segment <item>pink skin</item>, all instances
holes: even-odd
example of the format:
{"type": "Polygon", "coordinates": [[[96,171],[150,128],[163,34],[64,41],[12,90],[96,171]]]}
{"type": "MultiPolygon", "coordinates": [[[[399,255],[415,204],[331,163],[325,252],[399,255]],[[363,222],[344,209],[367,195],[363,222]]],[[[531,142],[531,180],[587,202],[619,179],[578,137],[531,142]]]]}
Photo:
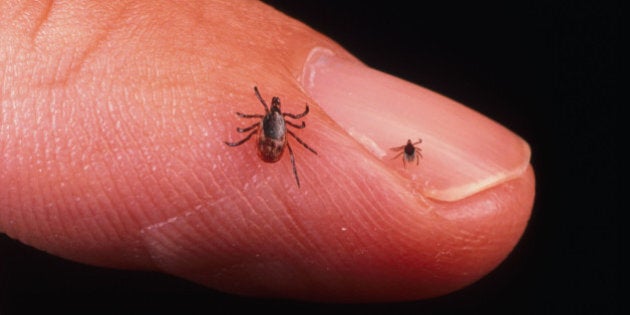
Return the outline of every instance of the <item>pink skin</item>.
{"type": "Polygon", "coordinates": [[[498,265],[516,245],[526,226],[533,203],[535,180],[529,161],[529,148],[523,140],[491,120],[441,95],[365,67],[331,40],[261,3],[245,1],[165,2],[146,1],[77,3],[0,2],[0,188],[0,231],[29,245],[69,259],[100,266],[158,270],[232,293],[320,300],[381,301],[420,299],[449,293],[478,280],[498,265]],[[256,113],[262,110],[251,89],[257,84],[265,97],[280,96],[285,112],[299,113],[309,104],[306,128],[294,132],[320,154],[314,155],[290,138],[302,187],[296,187],[288,155],[274,164],[263,163],[256,154],[255,142],[229,148],[224,142],[241,139],[235,128],[253,122],[237,117],[234,112],[256,113]],[[406,169],[387,152],[410,138],[422,138],[423,163],[406,169]]]}

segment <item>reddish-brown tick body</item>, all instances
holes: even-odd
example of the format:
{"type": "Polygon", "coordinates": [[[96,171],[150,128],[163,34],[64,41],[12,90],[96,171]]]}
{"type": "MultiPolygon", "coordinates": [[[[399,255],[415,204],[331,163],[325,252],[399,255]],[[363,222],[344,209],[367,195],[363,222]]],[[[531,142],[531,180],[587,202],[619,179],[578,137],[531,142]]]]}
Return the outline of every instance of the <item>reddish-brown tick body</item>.
{"type": "Polygon", "coordinates": [[[277,106],[274,104],[278,97],[274,97],[272,100],[271,110],[268,114],[264,116],[260,124],[258,140],[258,155],[263,161],[272,163],[278,161],[282,157],[287,140],[286,135],[286,126],[284,118],[279,108],[279,100],[277,106]]]}

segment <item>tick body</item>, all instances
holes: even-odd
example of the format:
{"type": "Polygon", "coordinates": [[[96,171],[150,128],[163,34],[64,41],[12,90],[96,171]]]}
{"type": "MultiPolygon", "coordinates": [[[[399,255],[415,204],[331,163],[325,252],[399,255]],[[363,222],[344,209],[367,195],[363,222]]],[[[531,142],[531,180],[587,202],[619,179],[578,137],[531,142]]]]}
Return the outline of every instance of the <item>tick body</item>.
{"type": "Polygon", "coordinates": [[[287,125],[299,129],[305,128],[305,122],[298,124],[288,121],[285,117],[295,119],[299,119],[307,115],[309,111],[308,105],[306,105],[305,111],[300,114],[282,113],[280,100],[277,96],[272,98],[272,100],[270,108],[260,94],[257,87],[254,88],[256,96],[265,109],[265,114],[245,114],[237,112],[238,117],[259,119],[259,121],[245,128],[236,128],[237,132],[242,133],[249,132],[245,138],[236,142],[224,142],[229,146],[238,146],[248,141],[253,135],[257,135],[256,147],[259,158],[268,163],[274,163],[280,160],[284,152],[285,147],[288,149],[295,179],[299,188],[300,186],[293,151],[287,140],[287,134],[291,136],[307,149],[316,154],[318,153],[311,148],[291,131],[287,129],[287,125]]]}
{"type": "Polygon", "coordinates": [[[393,159],[397,158],[401,155],[403,155],[403,165],[406,167],[407,162],[411,163],[415,160],[417,166],[419,163],[419,159],[422,158],[421,149],[415,145],[422,143],[422,139],[418,139],[418,142],[413,142],[409,139],[405,145],[397,147],[391,148],[392,151],[400,152],[393,157],[393,159]]]}

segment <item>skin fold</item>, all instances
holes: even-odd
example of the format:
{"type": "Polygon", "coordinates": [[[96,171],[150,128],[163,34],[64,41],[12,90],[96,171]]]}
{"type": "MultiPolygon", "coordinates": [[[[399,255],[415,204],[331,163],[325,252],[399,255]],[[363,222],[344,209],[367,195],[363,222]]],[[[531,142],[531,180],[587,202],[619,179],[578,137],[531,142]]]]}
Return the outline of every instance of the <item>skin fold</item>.
{"type": "MultiPolygon", "coordinates": [[[[404,170],[400,161],[377,156],[347,127],[352,123],[330,113],[301,78],[312,51],[318,47],[334,53],[336,59],[361,66],[359,62],[331,40],[262,3],[251,1],[158,2],[146,1],[86,2],[8,1],[0,2],[0,231],[31,246],[74,261],[116,268],[156,270],[186,278],[219,290],[241,294],[330,301],[383,301],[419,299],[450,293],[479,279],[496,267],[516,245],[527,224],[532,207],[535,183],[526,143],[514,155],[520,164],[504,180],[493,182],[459,198],[441,199],[408,174],[426,169],[439,174],[431,165],[431,141],[421,143],[424,159],[404,170]],[[257,85],[266,101],[280,96],[284,112],[301,113],[306,102],[310,109],[305,128],[293,131],[319,154],[314,155],[296,142],[291,142],[302,187],[296,186],[287,152],[278,163],[262,163],[256,153],[255,140],[234,148],[224,145],[242,138],[236,129],[254,122],[237,117],[234,112],[263,113],[252,90],[257,85]]],[[[490,133],[500,133],[507,144],[523,140],[488,123],[490,133]]],[[[439,107],[444,97],[427,93],[427,107],[439,107]]],[[[444,115],[479,115],[456,105],[444,115]]],[[[417,135],[405,135],[385,147],[394,147],[417,135]]]]}

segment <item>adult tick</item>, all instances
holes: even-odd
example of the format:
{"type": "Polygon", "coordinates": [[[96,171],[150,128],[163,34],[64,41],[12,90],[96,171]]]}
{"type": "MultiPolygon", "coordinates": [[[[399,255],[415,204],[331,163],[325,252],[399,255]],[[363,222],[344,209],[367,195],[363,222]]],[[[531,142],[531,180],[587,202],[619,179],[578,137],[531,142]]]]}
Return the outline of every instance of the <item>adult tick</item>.
{"type": "Polygon", "coordinates": [[[273,163],[279,161],[283,154],[285,147],[288,149],[295,179],[299,188],[300,184],[295,162],[293,151],[287,140],[287,133],[291,136],[307,149],[317,155],[316,151],[310,147],[292,132],[291,130],[287,129],[287,125],[299,129],[305,128],[305,122],[298,124],[288,121],[285,117],[295,119],[299,119],[305,116],[309,113],[309,108],[307,103],[304,112],[300,114],[282,113],[280,99],[273,96],[270,108],[260,94],[257,87],[254,88],[256,96],[265,109],[265,114],[246,114],[235,112],[239,117],[246,118],[255,118],[261,120],[245,128],[236,128],[237,132],[242,133],[249,132],[246,137],[236,142],[224,142],[229,146],[238,146],[246,142],[255,134],[257,135],[257,154],[264,162],[273,163]]]}

